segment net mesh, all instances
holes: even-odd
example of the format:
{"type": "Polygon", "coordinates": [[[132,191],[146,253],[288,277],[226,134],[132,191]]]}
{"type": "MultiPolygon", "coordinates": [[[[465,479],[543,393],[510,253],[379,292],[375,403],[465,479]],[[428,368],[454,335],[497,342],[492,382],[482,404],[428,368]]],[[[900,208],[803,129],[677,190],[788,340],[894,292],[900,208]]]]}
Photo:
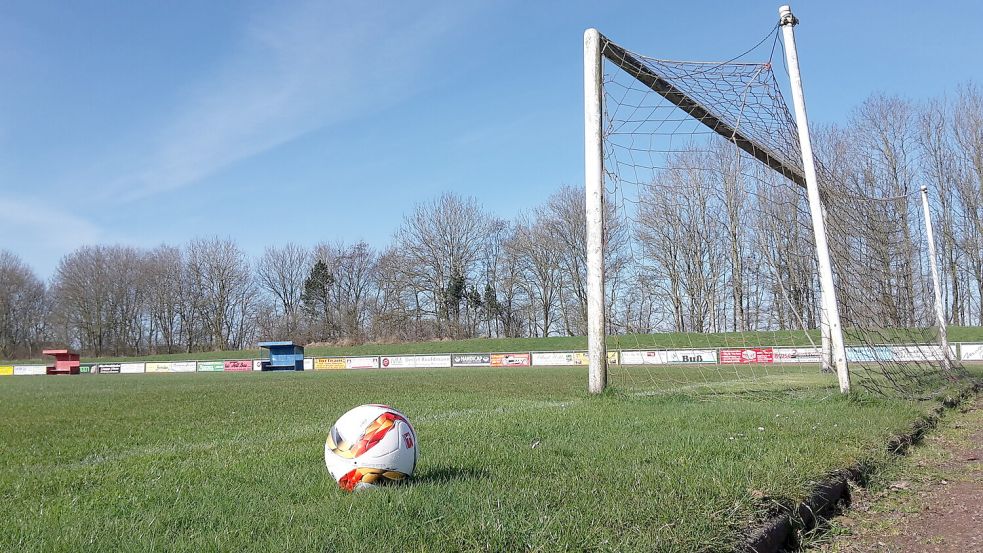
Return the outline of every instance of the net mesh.
{"type": "MultiPolygon", "coordinates": [[[[605,232],[609,348],[620,351],[619,365],[609,368],[612,384],[642,393],[743,393],[837,388],[826,347],[815,243],[795,124],[772,65],[780,37],[777,27],[749,51],[723,62],[672,61],[639,55],[603,40],[603,146],[606,197],[605,232]]],[[[922,219],[917,208],[917,196],[879,181],[842,183],[833,167],[818,163],[839,306],[855,384],[880,393],[923,393],[954,377],[959,370],[950,367],[951,354],[941,349],[933,315],[922,219]]]]}

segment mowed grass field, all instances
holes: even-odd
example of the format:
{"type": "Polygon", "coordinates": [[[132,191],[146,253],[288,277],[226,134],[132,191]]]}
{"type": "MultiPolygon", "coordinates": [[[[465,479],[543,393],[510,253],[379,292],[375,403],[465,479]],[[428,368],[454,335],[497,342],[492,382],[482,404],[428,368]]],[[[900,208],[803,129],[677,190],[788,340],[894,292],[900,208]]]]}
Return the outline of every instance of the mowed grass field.
{"type": "MultiPolygon", "coordinates": [[[[885,442],[908,429],[935,404],[836,394],[834,378],[809,369],[759,375],[753,366],[703,372],[684,366],[651,374],[645,385],[590,398],[585,392],[586,370],[579,367],[184,374],[3,378],[0,383],[0,551],[270,551],[512,551],[715,551],[733,548],[746,528],[778,500],[801,498],[815,481],[834,469],[886,458],[885,442]],[[354,494],[341,491],[323,465],[323,442],[333,421],[352,406],[373,402],[389,403],[405,412],[417,429],[421,461],[409,484],[354,494]]],[[[628,382],[631,376],[615,373],[613,382],[628,382]]]]}

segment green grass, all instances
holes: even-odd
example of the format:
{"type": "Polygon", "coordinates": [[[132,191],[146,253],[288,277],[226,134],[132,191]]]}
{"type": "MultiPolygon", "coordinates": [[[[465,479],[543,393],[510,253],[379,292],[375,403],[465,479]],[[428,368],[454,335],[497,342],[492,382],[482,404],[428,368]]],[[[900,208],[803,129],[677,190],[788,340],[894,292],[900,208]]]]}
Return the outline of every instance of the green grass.
{"type": "MultiPolygon", "coordinates": [[[[806,369],[761,375],[749,366],[700,373],[692,367],[665,368],[643,384],[595,398],[585,395],[585,368],[543,368],[136,375],[0,378],[0,551],[199,551],[206,550],[429,551],[482,550],[714,551],[733,547],[741,531],[768,507],[751,495],[757,490],[774,499],[802,497],[812,482],[834,469],[884,456],[884,443],[923,415],[930,405],[858,396],[846,399],[833,392],[833,378],[806,369]],[[332,422],[351,406],[379,401],[401,408],[415,424],[422,456],[411,484],[353,495],[340,491],[323,465],[323,442],[332,422]]],[[[631,375],[615,372],[613,381],[629,383],[631,375]]]]}
{"type": "MultiPolygon", "coordinates": [[[[587,350],[587,341],[585,336],[559,336],[543,338],[484,338],[384,344],[375,343],[350,346],[322,346],[306,348],[305,355],[326,357],[337,356],[423,354],[444,353],[478,353],[587,350]]],[[[705,348],[766,346],[807,346],[821,342],[818,331],[764,331],[760,332],[637,334],[607,337],[610,349],[642,349],[705,348]]],[[[261,358],[267,357],[267,350],[251,349],[247,350],[165,354],[131,357],[113,357],[85,358],[85,362],[206,360],[261,358]]],[[[983,342],[983,327],[948,327],[949,342],[983,342]]],[[[885,333],[884,339],[905,341],[909,333],[918,331],[897,330],[885,333]]],[[[43,359],[17,361],[19,363],[46,363],[43,359]]]]}

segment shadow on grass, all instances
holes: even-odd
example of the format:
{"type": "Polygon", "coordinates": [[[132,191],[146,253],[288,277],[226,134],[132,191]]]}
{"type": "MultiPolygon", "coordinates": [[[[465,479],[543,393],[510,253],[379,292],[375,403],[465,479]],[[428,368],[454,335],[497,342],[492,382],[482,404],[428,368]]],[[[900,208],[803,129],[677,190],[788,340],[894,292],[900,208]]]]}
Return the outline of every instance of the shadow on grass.
{"type": "Polygon", "coordinates": [[[412,483],[415,485],[420,485],[441,484],[460,481],[486,479],[490,477],[490,472],[485,469],[481,469],[470,467],[435,467],[419,473],[413,476],[412,483]]]}

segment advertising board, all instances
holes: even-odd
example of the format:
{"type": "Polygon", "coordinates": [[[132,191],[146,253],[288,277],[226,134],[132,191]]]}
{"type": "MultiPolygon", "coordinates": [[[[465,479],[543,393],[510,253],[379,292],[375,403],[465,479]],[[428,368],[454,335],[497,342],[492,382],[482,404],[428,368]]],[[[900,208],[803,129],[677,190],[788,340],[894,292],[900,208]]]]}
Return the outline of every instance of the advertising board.
{"type": "Polygon", "coordinates": [[[313,358],[313,370],[329,370],[344,369],[346,368],[345,359],[343,358],[313,358]]]}
{"type": "Polygon", "coordinates": [[[46,374],[46,365],[15,365],[13,368],[13,375],[24,376],[30,375],[33,376],[46,374]]]}
{"type": "MultiPolygon", "coordinates": [[[[585,366],[589,364],[588,356],[587,352],[581,351],[576,351],[572,352],[535,352],[531,353],[531,364],[535,366],[585,366]]],[[[619,359],[619,351],[607,351],[607,361],[609,365],[618,365],[619,359]]]]}
{"type": "Polygon", "coordinates": [[[579,352],[533,352],[531,355],[531,363],[535,366],[562,366],[581,365],[586,364],[586,354],[579,352]]]}
{"type": "MultiPolygon", "coordinates": [[[[197,364],[197,372],[220,372],[224,370],[224,361],[199,361],[197,364]]],[[[250,370],[251,368],[251,362],[250,364],[250,370]]]]}
{"type": "Polygon", "coordinates": [[[313,358],[304,358],[303,361],[303,368],[306,372],[307,371],[313,370],[313,358]]]}
{"type": "Polygon", "coordinates": [[[739,349],[721,349],[719,355],[720,364],[736,364],[759,363],[774,363],[774,354],[772,348],[741,348],[739,349]]]}
{"type": "Polygon", "coordinates": [[[451,366],[451,355],[415,355],[411,356],[385,356],[380,358],[379,362],[381,368],[439,368],[451,366]]]}
{"type": "Polygon", "coordinates": [[[893,361],[893,351],[890,347],[884,346],[848,346],[846,352],[848,361],[861,362],[893,361]]]}
{"type": "Polygon", "coordinates": [[[415,356],[384,356],[380,358],[380,364],[381,368],[415,368],[416,366],[415,356]]]}
{"type": "Polygon", "coordinates": [[[822,352],[820,348],[773,348],[774,363],[821,363],[822,352]]]}
{"type": "Polygon", "coordinates": [[[983,344],[967,344],[965,343],[960,345],[960,359],[964,361],[983,361],[983,344]]]}
{"type": "Polygon", "coordinates": [[[120,368],[119,371],[120,374],[137,374],[146,372],[144,363],[123,363],[118,365],[120,368]]]}
{"type": "Polygon", "coordinates": [[[380,367],[379,357],[344,357],[345,368],[350,369],[375,369],[380,367]]]}
{"type": "Polygon", "coordinates": [[[253,370],[253,362],[250,360],[227,360],[222,363],[222,370],[228,372],[245,372],[253,370]]]}
{"type": "Polygon", "coordinates": [[[419,355],[415,356],[416,368],[442,368],[451,367],[451,356],[441,354],[439,355],[419,355]]]}
{"type": "Polygon", "coordinates": [[[181,362],[175,362],[171,363],[170,372],[196,372],[197,368],[197,363],[194,361],[185,361],[181,362]]]}
{"type": "Polygon", "coordinates": [[[620,360],[622,365],[645,365],[668,364],[717,364],[717,354],[716,350],[666,350],[644,351],[622,351],[620,360]]]}
{"type": "Polygon", "coordinates": [[[96,365],[96,371],[100,374],[121,374],[121,364],[117,363],[104,363],[96,365]]]}
{"type": "Polygon", "coordinates": [[[934,344],[928,344],[924,345],[891,346],[892,356],[895,361],[904,362],[925,362],[940,361],[944,358],[942,345],[934,344]]]}
{"type": "Polygon", "coordinates": [[[0,376],[10,376],[14,374],[14,367],[11,365],[3,365],[5,366],[0,366],[0,376]]]}
{"type": "Polygon", "coordinates": [[[494,367],[519,366],[529,366],[531,362],[531,356],[527,353],[509,353],[505,354],[490,354],[490,365],[494,367]]]}
{"type": "Polygon", "coordinates": [[[172,362],[147,362],[145,365],[145,372],[150,373],[166,373],[171,372],[172,362]]]}
{"type": "Polygon", "coordinates": [[[491,356],[488,354],[455,354],[451,356],[452,360],[452,365],[456,367],[486,367],[491,365],[491,356]]]}

